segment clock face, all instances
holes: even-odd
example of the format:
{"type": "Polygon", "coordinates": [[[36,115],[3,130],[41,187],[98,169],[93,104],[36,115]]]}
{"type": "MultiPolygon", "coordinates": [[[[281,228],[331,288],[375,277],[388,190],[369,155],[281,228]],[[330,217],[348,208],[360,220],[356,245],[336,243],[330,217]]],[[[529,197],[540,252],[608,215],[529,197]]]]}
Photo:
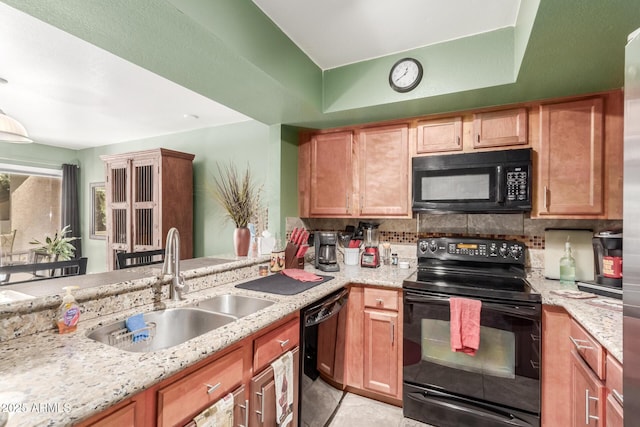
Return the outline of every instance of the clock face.
{"type": "Polygon", "coordinates": [[[391,69],[389,77],[389,83],[393,89],[399,92],[407,92],[415,88],[420,83],[423,72],[421,64],[417,60],[410,58],[404,58],[395,63],[391,69]]]}

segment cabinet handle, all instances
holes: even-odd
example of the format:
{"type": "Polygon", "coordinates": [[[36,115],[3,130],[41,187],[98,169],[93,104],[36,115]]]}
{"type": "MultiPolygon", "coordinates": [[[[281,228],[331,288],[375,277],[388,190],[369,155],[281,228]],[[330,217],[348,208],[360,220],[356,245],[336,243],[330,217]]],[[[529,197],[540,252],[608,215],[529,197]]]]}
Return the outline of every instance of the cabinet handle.
{"type": "Polygon", "coordinates": [[[548,187],[546,186],[544,186],[543,193],[543,206],[546,211],[548,211],[548,187]]]}
{"type": "Polygon", "coordinates": [[[591,419],[595,420],[599,420],[599,417],[591,415],[590,416],[590,411],[589,404],[590,400],[593,400],[597,402],[600,400],[596,397],[593,397],[589,395],[589,389],[586,389],[585,392],[585,425],[589,425],[589,423],[591,419]]]}
{"type": "Polygon", "coordinates": [[[211,394],[212,393],[218,388],[222,385],[221,384],[220,382],[215,385],[205,384],[207,388],[207,394],[211,394]]]}
{"type": "Polygon", "coordinates": [[[346,203],[346,211],[349,212],[349,197],[348,193],[345,193],[346,203]]]}
{"type": "Polygon", "coordinates": [[[572,342],[578,351],[579,350],[584,350],[593,349],[593,347],[585,345],[580,344],[580,342],[585,343],[589,343],[587,342],[589,341],[585,340],[576,339],[571,336],[569,336],[569,338],[572,342]]]}
{"type": "Polygon", "coordinates": [[[378,306],[383,306],[384,304],[384,300],[380,298],[378,298],[377,297],[376,302],[378,306]]]}
{"type": "Polygon", "coordinates": [[[243,405],[238,405],[240,408],[244,410],[244,424],[239,424],[238,427],[248,427],[249,419],[249,401],[247,400],[245,400],[245,404],[243,405]]]}
{"type": "Polygon", "coordinates": [[[476,139],[477,143],[480,143],[480,136],[479,132],[476,136],[476,139]]]}
{"type": "Polygon", "coordinates": [[[283,341],[279,341],[281,347],[283,348],[288,344],[290,340],[288,339],[287,339],[283,341]]]}
{"type": "Polygon", "coordinates": [[[612,391],[611,391],[615,399],[623,406],[623,395],[619,393],[616,389],[612,389],[612,391]]]}
{"type": "Polygon", "coordinates": [[[256,395],[260,396],[261,402],[260,407],[260,411],[255,411],[256,413],[260,415],[260,424],[264,423],[264,398],[265,388],[261,386],[261,391],[260,393],[256,392],[256,395]]]}
{"type": "Polygon", "coordinates": [[[395,340],[395,327],[394,323],[390,323],[390,327],[391,341],[391,345],[393,345],[395,340]]]}
{"type": "Polygon", "coordinates": [[[456,139],[457,145],[460,146],[461,139],[460,136],[457,136],[456,139]]]}

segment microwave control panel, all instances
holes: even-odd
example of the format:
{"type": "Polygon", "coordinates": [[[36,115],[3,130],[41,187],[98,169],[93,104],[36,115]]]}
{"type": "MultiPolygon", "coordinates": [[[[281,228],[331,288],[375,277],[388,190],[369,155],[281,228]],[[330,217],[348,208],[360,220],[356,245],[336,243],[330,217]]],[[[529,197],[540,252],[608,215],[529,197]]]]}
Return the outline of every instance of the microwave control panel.
{"type": "Polygon", "coordinates": [[[506,169],[506,184],[507,192],[506,197],[508,201],[521,201],[528,200],[529,185],[528,184],[528,167],[510,167],[506,169]]]}

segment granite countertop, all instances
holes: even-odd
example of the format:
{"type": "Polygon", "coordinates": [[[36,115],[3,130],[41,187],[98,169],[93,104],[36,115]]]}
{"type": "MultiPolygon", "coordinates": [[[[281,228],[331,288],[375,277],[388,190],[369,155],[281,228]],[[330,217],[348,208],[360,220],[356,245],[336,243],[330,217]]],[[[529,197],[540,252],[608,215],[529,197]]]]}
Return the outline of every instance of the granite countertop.
{"type": "MultiPolygon", "coordinates": [[[[7,426],[64,425],[74,424],[119,402],[167,378],[230,345],[350,283],[389,287],[401,289],[404,279],[414,271],[391,266],[371,269],[342,265],[338,273],[322,273],[309,266],[305,269],[321,274],[333,275],[334,279],[296,295],[284,296],[239,289],[234,286],[248,279],[217,285],[215,273],[199,280],[211,280],[211,287],[186,295],[186,300],[177,302],[163,301],[166,308],[187,305],[201,299],[228,293],[261,297],[275,302],[272,306],[169,349],[147,353],[130,353],[96,342],[86,337],[87,333],[100,325],[123,319],[142,310],[130,310],[81,322],[76,333],[60,335],[52,330],[7,341],[0,344],[0,410],[9,413],[7,426]]],[[[561,288],[552,281],[531,279],[532,286],[542,294],[544,303],[563,306],[617,358],[622,361],[622,321],[621,313],[587,304],[584,300],[572,300],[554,295],[549,291],[561,288]]],[[[151,304],[146,311],[154,309],[151,304]]]]}

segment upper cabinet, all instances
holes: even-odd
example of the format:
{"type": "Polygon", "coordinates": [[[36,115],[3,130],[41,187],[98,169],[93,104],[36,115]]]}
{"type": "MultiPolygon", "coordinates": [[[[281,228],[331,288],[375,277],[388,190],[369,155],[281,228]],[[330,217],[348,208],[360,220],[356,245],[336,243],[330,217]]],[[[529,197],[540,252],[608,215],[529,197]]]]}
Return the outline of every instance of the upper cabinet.
{"type": "Polygon", "coordinates": [[[462,140],[463,132],[463,120],[462,116],[453,117],[441,119],[421,120],[417,122],[416,129],[417,134],[416,149],[417,154],[423,154],[452,151],[453,152],[463,150],[462,140]]]}
{"type": "Polygon", "coordinates": [[[544,104],[539,107],[539,139],[536,144],[537,158],[537,176],[535,202],[531,217],[548,218],[591,218],[614,219],[622,218],[622,95],[619,91],[601,96],[562,103],[544,104]]]}
{"type": "Polygon", "coordinates": [[[407,123],[399,125],[385,126],[310,135],[301,143],[299,154],[299,188],[300,216],[307,217],[411,217],[409,187],[409,135],[407,123]]]}
{"type": "Polygon", "coordinates": [[[193,182],[192,163],[194,155],[160,148],[151,150],[113,155],[101,156],[105,166],[107,246],[107,264],[110,271],[116,267],[116,257],[118,252],[136,252],[163,248],[167,232],[170,228],[175,227],[179,230],[181,239],[180,253],[182,258],[191,258],[193,249],[193,182]]]}
{"type": "Polygon", "coordinates": [[[501,147],[527,145],[528,141],[527,136],[527,110],[523,108],[478,113],[474,114],[473,125],[473,145],[474,149],[490,147],[501,147]]]}

